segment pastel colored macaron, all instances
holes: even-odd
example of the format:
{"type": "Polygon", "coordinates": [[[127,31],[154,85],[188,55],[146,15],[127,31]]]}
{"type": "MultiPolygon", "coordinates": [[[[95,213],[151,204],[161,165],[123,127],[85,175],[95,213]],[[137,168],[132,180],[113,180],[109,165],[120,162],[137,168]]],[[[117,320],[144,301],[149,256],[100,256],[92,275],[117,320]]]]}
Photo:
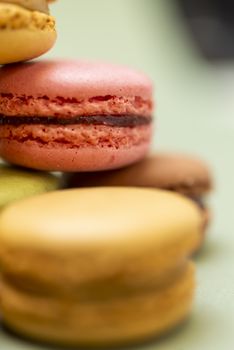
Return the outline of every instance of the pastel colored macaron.
{"type": "Polygon", "coordinates": [[[210,220],[210,211],[206,202],[206,197],[211,191],[213,184],[211,172],[207,164],[202,160],[196,157],[189,155],[174,153],[161,153],[154,154],[135,164],[125,168],[112,171],[89,173],[83,173],[65,174],[63,179],[65,187],[81,187],[104,186],[128,186],[145,187],[163,189],[180,193],[186,196],[195,202],[201,210],[203,217],[203,228],[201,237],[203,242],[204,235],[203,234],[210,220]]]}
{"type": "Polygon", "coordinates": [[[1,294],[1,304],[3,321],[9,328],[26,337],[42,342],[65,346],[100,345],[115,345],[140,341],[163,334],[185,320],[191,309],[195,285],[194,278],[194,266],[187,258],[198,244],[201,222],[200,212],[192,202],[182,196],[167,191],[131,188],[100,188],[57,191],[21,201],[7,208],[0,217],[0,258],[2,279],[1,294]]]}
{"type": "Polygon", "coordinates": [[[0,164],[0,211],[6,206],[16,201],[21,199],[57,189],[59,186],[59,178],[54,175],[39,172],[25,171],[24,170],[0,164]]]}
{"type": "Polygon", "coordinates": [[[76,61],[41,61],[3,67],[0,71],[0,155],[8,161],[23,166],[43,170],[80,171],[90,171],[111,169],[121,167],[135,162],[143,158],[149,149],[152,131],[152,120],[153,106],[151,81],[143,74],[129,68],[104,63],[76,61]]]}
{"type": "Polygon", "coordinates": [[[1,45],[0,54],[0,64],[7,64],[31,59],[40,56],[49,50],[54,44],[56,40],[55,19],[50,16],[47,1],[45,0],[0,0],[0,41],[1,45]]]}

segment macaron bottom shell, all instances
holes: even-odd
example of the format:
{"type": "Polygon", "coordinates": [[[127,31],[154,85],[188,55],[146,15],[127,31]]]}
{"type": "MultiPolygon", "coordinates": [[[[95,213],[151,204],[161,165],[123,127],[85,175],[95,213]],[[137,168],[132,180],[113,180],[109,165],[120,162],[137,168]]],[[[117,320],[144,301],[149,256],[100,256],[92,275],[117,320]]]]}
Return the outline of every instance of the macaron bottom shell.
{"type": "Polygon", "coordinates": [[[194,263],[189,263],[181,275],[170,284],[157,289],[146,290],[138,294],[107,300],[79,302],[78,300],[56,298],[56,296],[31,293],[22,289],[18,289],[4,281],[2,287],[2,308],[5,324],[16,333],[34,340],[51,344],[70,346],[92,346],[126,344],[139,342],[162,335],[185,320],[191,308],[194,290],[194,263]]]}
{"type": "Polygon", "coordinates": [[[31,129],[37,132],[30,134],[31,126],[20,127],[22,132],[18,135],[18,128],[10,126],[2,126],[0,130],[1,139],[0,142],[0,153],[3,159],[14,164],[34,169],[52,171],[85,171],[115,169],[135,162],[143,158],[149,150],[152,130],[152,125],[129,128],[119,128],[104,126],[81,126],[69,127],[61,127],[46,128],[41,131],[33,125],[31,129]]]}

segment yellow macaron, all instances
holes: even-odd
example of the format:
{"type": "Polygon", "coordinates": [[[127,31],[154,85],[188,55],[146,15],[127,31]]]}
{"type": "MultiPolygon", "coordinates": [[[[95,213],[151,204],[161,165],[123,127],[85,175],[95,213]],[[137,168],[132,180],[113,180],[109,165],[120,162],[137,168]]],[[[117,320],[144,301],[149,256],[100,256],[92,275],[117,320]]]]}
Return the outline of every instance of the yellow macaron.
{"type": "Polygon", "coordinates": [[[47,1],[45,0],[0,0],[0,41],[1,45],[0,52],[0,64],[7,64],[31,59],[40,56],[49,50],[54,44],[56,40],[55,19],[50,16],[47,1]]]}
{"type": "Polygon", "coordinates": [[[202,220],[199,209],[190,201],[180,195],[160,190],[114,187],[58,191],[42,195],[19,202],[7,208],[0,217],[0,258],[2,278],[1,297],[1,305],[4,322],[15,331],[30,338],[59,345],[103,345],[133,342],[160,335],[184,320],[191,309],[194,290],[194,267],[188,258],[199,242],[200,227],[202,220]]]}

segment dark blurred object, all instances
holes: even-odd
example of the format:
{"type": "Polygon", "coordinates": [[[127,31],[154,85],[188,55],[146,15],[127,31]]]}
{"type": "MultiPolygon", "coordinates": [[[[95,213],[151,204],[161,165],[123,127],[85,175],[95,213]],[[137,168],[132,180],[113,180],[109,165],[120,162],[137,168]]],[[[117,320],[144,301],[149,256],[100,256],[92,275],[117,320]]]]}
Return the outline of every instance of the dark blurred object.
{"type": "Polygon", "coordinates": [[[176,0],[178,1],[192,33],[203,55],[210,60],[229,59],[234,59],[234,0],[176,0]]]}

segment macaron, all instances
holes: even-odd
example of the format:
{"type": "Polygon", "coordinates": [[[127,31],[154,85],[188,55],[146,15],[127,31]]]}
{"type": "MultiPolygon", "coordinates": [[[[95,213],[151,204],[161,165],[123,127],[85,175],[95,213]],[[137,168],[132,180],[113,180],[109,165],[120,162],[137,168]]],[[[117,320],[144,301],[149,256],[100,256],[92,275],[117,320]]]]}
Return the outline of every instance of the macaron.
{"type": "Polygon", "coordinates": [[[0,164],[0,211],[5,207],[10,204],[18,200],[28,197],[40,194],[46,192],[56,190],[59,186],[59,178],[55,175],[32,171],[27,171],[17,168],[11,167],[6,165],[0,164]]]}
{"type": "Polygon", "coordinates": [[[207,195],[211,192],[213,180],[211,172],[206,162],[196,157],[190,155],[174,153],[162,153],[156,153],[135,164],[125,168],[112,171],[89,173],[84,173],[64,174],[63,181],[65,187],[81,187],[104,186],[129,186],[155,188],[177,192],[186,196],[195,202],[201,210],[203,217],[203,228],[201,238],[201,244],[203,241],[205,229],[209,223],[210,219],[210,211],[206,202],[207,195]]]}
{"type": "Polygon", "coordinates": [[[7,64],[31,59],[40,56],[52,48],[56,40],[55,19],[50,16],[48,5],[46,0],[0,0],[0,41],[1,45],[0,56],[0,64],[7,64]]]}
{"type": "Polygon", "coordinates": [[[16,333],[31,339],[56,345],[71,346],[97,346],[133,343],[163,334],[182,322],[187,318],[191,310],[195,286],[194,275],[194,265],[188,258],[199,242],[201,215],[196,205],[184,197],[167,191],[146,189],[111,187],[67,190],[48,193],[21,201],[8,207],[0,217],[0,257],[2,284],[1,289],[2,298],[1,303],[3,322],[16,333]]]}
{"type": "Polygon", "coordinates": [[[126,67],[103,63],[79,61],[58,61],[44,61],[7,66],[0,69],[0,155],[9,162],[23,166],[40,170],[81,171],[94,171],[118,168],[135,162],[143,158],[149,149],[152,132],[152,118],[153,110],[152,85],[150,80],[144,74],[126,67]]]}

